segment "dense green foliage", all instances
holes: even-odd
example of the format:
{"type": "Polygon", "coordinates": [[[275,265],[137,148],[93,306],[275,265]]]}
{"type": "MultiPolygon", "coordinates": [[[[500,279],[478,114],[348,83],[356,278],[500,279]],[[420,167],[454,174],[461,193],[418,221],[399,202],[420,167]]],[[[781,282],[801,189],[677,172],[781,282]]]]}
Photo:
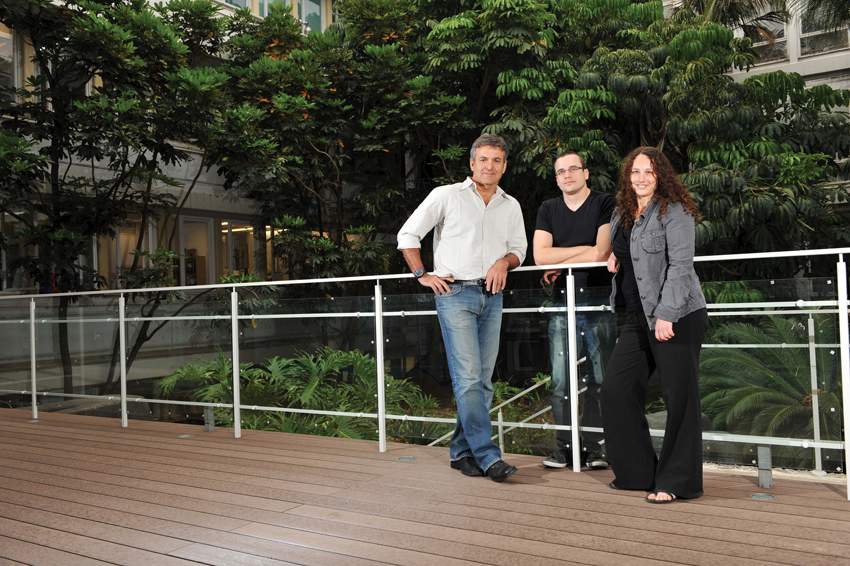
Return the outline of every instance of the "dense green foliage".
{"type": "MultiPolygon", "coordinates": [[[[281,407],[319,412],[312,414],[254,410],[242,412],[242,426],[251,429],[275,430],[355,438],[377,438],[375,418],[349,416],[323,415],[321,411],[360,413],[377,413],[376,366],[374,358],[358,351],[341,351],[324,348],[312,354],[305,353],[294,358],[273,357],[260,365],[242,364],[240,368],[240,391],[242,404],[263,407],[281,407]]],[[[232,403],[232,367],[230,358],[220,354],[218,358],[204,363],[185,365],[158,383],[159,394],[167,398],[219,403],[232,403]]],[[[410,381],[385,374],[386,409],[389,414],[433,415],[437,408],[436,400],[422,393],[419,387],[410,381]]],[[[395,421],[388,421],[388,435],[399,438],[432,440],[435,435],[433,424],[395,421]]],[[[234,423],[231,409],[216,409],[216,422],[228,426],[234,423]]]]}
{"type": "MultiPolygon", "coordinates": [[[[0,207],[11,214],[31,202],[38,216],[25,236],[42,250],[29,267],[39,281],[65,291],[94,283],[76,262],[91,235],[110,233],[129,214],[156,215],[175,205],[173,198],[151,188],[170,183],[164,167],[185,162],[189,155],[174,140],[190,141],[202,151],[201,167],[216,167],[230,187],[258,200],[268,223],[297,221],[320,241],[306,243],[289,263],[291,272],[312,261],[308,275],[386,269],[391,249],[357,266],[348,261],[323,261],[322,254],[345,253],[347,239],[376,243],[378,234],[393,234],[404,217],[434,185],[466,175],[466,147],[481,130],[502,133],[512,147],[505,187],[522,201],[529,224],[540,201],[553,193],[550,159],[557,150],[576,149],[588,159],[594,188],[613,191],[620,156],[639,143],[662,146],[696,192],[705,218],[697,229],[700,252],[757,251],[839,245],[849,236],[833,214],[825,182],[846,177],[836,163],[850,154],[849,93],[822,86],[807,88],[800,76],[775,72],[736,82],[726,73],[749,68],[755,61],[748,38],[736,38],[726,25],[758,25],[761,3],[688,2],[670,18],[663,18],[661,1],[591,0],[339,0],[340,24],[306,36],[285,8],[274,4],[268,17],[258,20],[244,10],[226,17],[208,0],[177,0],[151,8],[144,0],[112,2],[13,2],[3,3],[0,20],[32,38],[40,73],[30,79],[15,104],[4,104],[3,161],[0,207]],[[84,174],[97,163],[98,176],[84,174]],[[64,170],[69,160],[81,166],[64,170]]],[[[738,276],[752,267],[745,264],[732,268],[738,276]]],[[[281,255],[295,255],[280,241],[281,255]]],[[[781,9],[767,19],[784,17],[781,9]]]]}

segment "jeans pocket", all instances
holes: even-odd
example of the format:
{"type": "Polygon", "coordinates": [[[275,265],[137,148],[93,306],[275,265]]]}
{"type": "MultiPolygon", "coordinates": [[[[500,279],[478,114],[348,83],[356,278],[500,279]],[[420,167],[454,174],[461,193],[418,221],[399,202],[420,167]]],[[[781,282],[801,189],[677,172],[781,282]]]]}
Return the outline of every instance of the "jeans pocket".
{"type": "Polygon", "coordinates": [[[455,296],[461,293],[463,289],[463,284],[458,284],[450,283],[448,284],[449,292],[444,294],[440,294],[436,295],[437,299],[451,297],[455,296]]]}

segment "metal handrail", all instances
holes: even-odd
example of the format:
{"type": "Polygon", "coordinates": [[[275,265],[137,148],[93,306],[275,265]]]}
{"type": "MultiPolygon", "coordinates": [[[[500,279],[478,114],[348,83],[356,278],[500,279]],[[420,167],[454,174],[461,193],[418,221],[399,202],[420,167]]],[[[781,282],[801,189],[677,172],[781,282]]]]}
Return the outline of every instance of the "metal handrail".
{"type": "MultiPolygon", "coordinates": [[[[204,285],[114,289],[43,294],[0,295],[0,301],[30,298],[38,298],[43,299],[68,296],[114,295],[156,292],[181,292],[221,289],[235,289],[255,287],[337,283],[412,279],[413,275],[409,273],[403,274],[389,274],[324,278],[279,280],[235,283],[224,283],[204,285]]],[[[730,261],[752,259],[777,259],[795,257],[803,257],[850,254],[850,248],[828,248],[811,250],[792,250],[780,252],[765,252],[703,256],[696,256],[693,262],[730,261]]],[[[606,266],[605,262],[581,262],[517,267],[513,272],[522,272],[558,269],[562,270],[581,269],[606,266]]]]}

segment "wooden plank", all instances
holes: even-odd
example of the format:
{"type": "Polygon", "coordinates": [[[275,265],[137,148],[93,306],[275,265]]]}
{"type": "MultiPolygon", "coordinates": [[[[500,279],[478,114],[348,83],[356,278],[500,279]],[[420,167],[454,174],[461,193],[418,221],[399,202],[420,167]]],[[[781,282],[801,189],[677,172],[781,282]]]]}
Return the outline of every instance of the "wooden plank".
{"type": "MultiPolygon", "coordinates": [[[[514,500],[544,503],[554,500],[579,499],[591,501],[607,502],[633,506],[648,507],[641,496],[637,497],[612,490],[600,491],[589,491],[577,488],[559,488],[510,482],[496,487],[483,479],[472,479],[462,483],[450,483],[423,476],[414,488],[448,497],[477,497],[500,500],[503,506],[514,500]]],[[[801,526],[812,526],[844,531],[850,519],[850,505],[846,510],[824,509],[819,506],[802,507],[774,502],[739,501],[707,495],[699,499],[680,503],[675,509],[694,513],[721,516],[726,516],[771,522],[784,522],[801,526]]],[[[389,476],[381,480],[387,487],[406,488],[411,484],[400,478],[389,476]]],[[[665,514],[671,509],[667,506],[651,506],[655,514],[665,514]]]]}
{"type": "Polygon", "coordinates": [[[195,485],[199,482],[209,481],[211,485],[220,486],[226,484],[238,485],[244,493],[254,492],[259,493],[267,489],[276,489],[324,495],[334,493],[343,488],[314,484],[310,484],[253,475],[210,471],[193,467],[191,461],[185,461],[180,466],[152,464],[119,458],[108,458],[96,456],[86,456],[64,451],[30,449],[12,444],[0,442],[0,447],[5,457],[13,460],[52,465],[60,465],[77,469],[95,471],[107,469],[117,474],[181,484],[195,485]]]}
{"type": "Polygon", "coordinates": [[[61,478],[74,479],[92,482],[95,492],[98,483],[125,488],[140,488],[156,492],[178,496],[187,496],[215,502],[272,511],[284,511],[293,507],[296,502],[290,502],[283,498],[258,497],[230,491],[213,489],[205,487],[195,487],[189,484],[177,484],[165,481],[146,480],[131,476],[101,473],[64,467],[30,463],[4,459],[0,464],[0,475],[22,479],[38,474],[61,478]]]}
{"type": "Polygon", "coordinates": [[[237,473],[336,488],[347,488],[357,481],[375,478],[377,474],[364,474],[349,472],[333,475],[317,473],[315,468],[306,468],[298,466],[283,466],[270,462],[231,460],[225,462],[202,455],[189,459],[179,454],[174,454],[161,449],[135,450],[120,449],[113,445],[103,448],[89,443],[23,435],[19,435],[14,438],[2,438],[3,447],[24,449],[33,454],[52,454],[59,448],[70,457],[82,457],[91,461],[110,462],[114,460],[129,460],[146,465],[150,468],[164,464],[176,468],[185,467],[189,461],[196,468],[200,467],[209,472],[237,473]]]}
{"type": "MultiPolygon", "coordinates": [[[[41,545],[69,553],[92,558],[106,562],[128,566],[148,566],[153,563],[159,566],[185,566],[193,563],[178,558],[125,546],[59,529],[50,528],[37,524],[0,517],[0,536],[17,539],[22,541],[41,545]]],[[[73,521],[66,517],[64,528],[74,528],[73,521]]]]}
{"type": "Polygon", "coordinates": [[[44,566],[67,566],[71,565],[80,566],[103,566],[111,563],[89,558],[85,556],[62,551],[47,547],[43,544],[28,542],[0,535],[0,556],[3,557],[0,564],[26,564],[44,566]]]}
{"type": "Polygon", "coordinates": [[[258,556],[207,545],[192,544],[170,554],[174,556],[214,566],[299,566],[295,563],[283,561],[271,558],[258,556]]]}
{"type": "MultiPolygon", "coordinates": [[[[398,465],[397,461],[370,462],[367,457],[357,458],[348,457],[335,459],[326,456],[322,458],[308,457],[296,450],[265,450],[261,448],[252,449],[248,446],[240,446],[235,439],[230,444],[222,443],[214,447],[207,444],[202,446],[197,440],[168,439],[171,449],[178,449],[186,455],[204,453],[218,457],[222,460],[234,459],[257,460],[282,464],[290,464],[322,469],[334,469],[371,474],[389,471],[385,468],[398,465]]],[[[36,429],[26,429],[34,434],[53,435],[59,438],[100,441],[108,440],[119,446],[145,448],[156,448],[162,446],[163,439],[137,440],[128,437],[120,438],[98,435],[51,431],[47,427],[41,426],[36,429]]],[[[6,426],[0,426],[0,431],[15,434],[6,426]]]]}
{"type": "MultiPolygon", "coordinates": [[[[601,524],[588,524],[578,520],[567,521],[563,524],[542,521],[535,527],[513,523],[500,516],[484,523],[478,518],[443,517],[436,513],[425,515],[421,513],[411,514],[409,519],[390,518],[347,510],[304,506],[291,510],[289,514],[339,521],[378,529],[394,531],[454,541],[460,528],[464,542],[490,548],[497,548],[533,554],[539,542],[614,553],[695,564],[713,565],[720,556],[739,564],[754,563],[818,564],[826,566],[841,563],[845,554],[837,554],[848,549],[832,547],[835,552],[825,556],[806,551],[785,550],[780,554],[775,549],[751,539],[748,544],[708,540],[696,535],[689,536],[650,532],[636,528],[613,527],[601,524]]],[[[579,559],[575,551],[571,550],[569,556],[579,559]]]]}
{"type": "Polygon", "coordinates": [[[571,509],[575,512],[597,511],[612,515],[639,516],[648,521],[668,520],[686,523],[693,521],[721,526],[731,520],[733,525],[737,525],[736,521],[749,521],[755,524],[770,525],[777,528],[777,532],[794,532],[787,527],[810,529],[818,531],[829,531],[834,542],[845,542],[848,523],[844,521],[796,515],[784,515],[777,512],[775,507],[765,507],[764,511],[740,511],[685,502],[664,506],[646,504],[642,493],[610,491],[610,494],[587,494],[582,492],[531,494],[512,489],[519,486],[510,486],[503,489],[491,489],[485,480],[480,480],[482,486],[459,489],[454,484],[443,484],[440,489],[427,484],[400,486],[392,480],[386,480],[391,486],[373,484],[361,487],[357,494],[370,489],[373,493],[385,493],[388,487],[396,494],[408,493],[414,497],[443,503],[485,508],[491,511],[508,509],[515,510],[531,505],[532,512],[547,508],[558,507],[571,509]]]}
{"type": "MultiPolygon", "coordinates": [[[[420,536],[361,527],[334,521],[324,521],[310,518],[304,515],[291,515],[287,513],[282,513],[264,517],[271,524],[379,544],[431,553],[435,548],[439,548],[442,555],[474,561],[483,559],[489,564],[505,566],[526,566],[529,557],[521,553],[479,547],[463,542],[436,540],[420,536]]],[[[92,498],[84,494],[78,494],[75,501],[67,499],[77,493],[72,490],[47,486],[37,489],[41,484],[32,484],[28,493],[3,488],[0,478],[0,501],[28,505],[47,510],[58,510],[75,516],[88,517],[111,521],[115,524],[126,524],[126,518],[105,514],[103,509],[98,509],[101,498],[92,498]],[[70,506],[71,502],[82,503],[82,507],[70,506]]],[[[107,509],[131,512],[135,515],[158,518],[164,518],[198,526],[195,516],[174,518],[169,512],[169,517],[164,517],[160,506],[141,507],[133,501],[123,501],[117,498],[109,498],[118,502],[107,509]]],[[[215,524],[214,520],[205,520],[201,526],[222,530],[233,530],[248,523],[240,520],[237,526],[215,524]]],[[[175,533],[173,525],[149,523],[146,529],[154,532],[175,533]]],[[[537,566],[566,566],[563,560],[552,561],[537,558],[535,562],[537,566]]],[[[30,487],[19,481],[12,483],[14,487],[30,487]]],[[[229,521],[224,517],[217,517],[222,521],[229,521]]],[[[138,528],[139,523],[134,520],[133,524],[138,528]]]]}
{"type": "Polygon", "coordinates": [[[112,542],[123,546],[144,550],[159,554],[166,554],[185,545],[184,541],[170,537],[142,532],[131,526],[127,527],[108,524],[98,520],[98,516],[92,513],[87,519],[65,513],[70,504],[66,502],[51,502],[49,512],[35,505],[40,501],[44,502],[46,498],[37,498],[31,495],[17,497],[12,493],[6,492],[4,500],[0,500],[0,517],[20,522],[73,533],[100,540],[112,542]],[[24,506],[24,501],[33,506],[24,506]]]}
{"type": "Polygon", "coordinates": [[[607,486],[611,472],[571,473],[545,470],[535,456],[508,456],[521,470],[509,483],[498,485],[481,478],[467,478],[448,468],[445,448],[390,444],[390,452],[378,455],[374,442],[248,430],[238,442],[224,429],[208,434],[193,426],[148,421],[123,431],[114,419],[44,413],[39,423],[29,423],[26,411],[0,411],[0,535],[24,544],[37,544],[5,533],[11,516],[21,529],[36,527],[165,557],[217,564],[300,564],[341,566],[375,564],[492,564],[502,566],[575,564],[804,564],[813,566],[850,564],[850,511],[842,486],[777,479],[773,502],[755,502],[750,496],[759,490],[752,476],[708,473],[705,477],[707,497],[660,507],[645,504],[642,493],[612,491],[607,486]]]}
{"type": "MultiPolygon", "coordinates": [[[[0,503],[0,534],[5,534],[2,530],[4,517],[11,514],[20,520],[19,525],[46,527],[57,527],[56,518],[62,518],[62,530],[105,544],[124,539],[123,543],[132,547],[124,550],[133,550],[156,537],[177,541],[175,547],[167,551],[176,558],[146,558],[150,564],[163,565],[185,563],[175,557],[191,544],[196,544],[229,550],[237,553],[268,558],[282,559],[304,564],[345,566],[349,564],[370,565],[374,562],[332,552],[300,548],[304,546],[259,540],[251,536],[188,525],[172,521],[141,516],[130,512],[114,511],[87,505],[22,494],[19,499],[26,499],[32,507],[10,512],[11,505],[0,503]]],[[[3,498],[14,498],[5,491],[3,498]]]]}
{"type": "MultiPolygon", "coordinates": [[[[850,555],[850,546],[844,533],[778,525],[766,525],[736,520],[727,520],[715,527],[716,519],[696,516],[685,522],[664,518],[648,519],[651,515],[649,508],[643,515],[638,507],[634,513],[622,514],[598,509],[589,501],[583,509],[564,506],[515,503],[508,510],[500,503],[484,507],[446,501],[436,501],[393,491],[393,505],[387,505],[384,493],[376,491],[367,494],[361,489],[346,501],[333,507],[387,517],[408,519],[428,523],[454,525],[457,521],[472,520],[481,522],[488,521],[495,515],[510,525],[524,525],[578,533],[595,533],[600,529],[615,528],[618,537],[633,540],[653,541],[659,537],[663,540],[676,541],[678,535],[685,538],[679,543],[684,547],[702,548],[699,539],[706,539],[707,550],[714,548],[717,553],[724,553],[727,543],[755,544],[773,549],[782,549],[842,556],[850,555]]],[[[303,507],[291,512],[300,513],[303,507]]]]}
{"type": "MultiPolygon", "coordinates": [[[[236,532],[260,538],[341,553],[366,559],[376,560],[385,563],[403,566],[432,566],[436,564],[443,566],[467,566],[480,563],[440,555],[438,549],[434,549],[437,553],[417,552],[348,539],[343,539],[287,528],[257,523],[240,528],[236,532]]],[[[570,556],[565,553],[560,556],[570,556]]]]}

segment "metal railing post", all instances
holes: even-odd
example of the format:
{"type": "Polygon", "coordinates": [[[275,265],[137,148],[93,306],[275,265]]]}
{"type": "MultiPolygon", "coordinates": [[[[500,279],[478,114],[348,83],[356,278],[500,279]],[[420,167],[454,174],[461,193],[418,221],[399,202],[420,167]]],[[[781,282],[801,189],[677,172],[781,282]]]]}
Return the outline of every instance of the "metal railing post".
{"type": "MultiPolygon", "coordinates": [[[[819,443],[821,439],[819,399],[819,390],[817,382],[818,378],[817,373],[816,338],[814,319],[812,314],[808,315],[808,342],[810,373],[811,387],[811,395],[813,426],[813,434],[815,442],[819,443]]],[[[822,459],[822,450],[817,444],[814,449],[815,453],[815,470],[818,474],[823,472],[822,459]]]]}
{"type": "Polygon", "coordinates": [[[850,331],[848,327],[848,301],[847,274],[843,254],[839,254],[839,259],[837,263],[837,274],[840,350],[841,373],[844,438],[844,470],[847,480],[847,498],[850,502],[850,474],[846,468],[850,462],[850,331]]]}
{"type": "Polygon", "coordinates": [[[30,299],[29,335],[30,343],[31,402],[32,420],[38,420],[37,393],[37,379],[36,356],[36,339],[35,322],[36,308],[35,299],[30,299]]]}
{"type": "Polygon", "coordinates": [[[232,349],[232,373],[233,405],[233,434],[236,439],[241,438],[240,375],[239,342],[239,331],[238,308],[239,298],[237,290],[233,286],[231,294],[231,327],[232,349]]]}
{"type": "Polygon", "coordinates": [[[570,268],[566,277],[567,311],[567,336],[570,402],[571,426],[572,460],[573,472],[581,472],[581,456],[578,411],[578,391],[576,314],[575,293],[575,279],[570,268]]]}
{"type": "Polygon", "coordinates": [[[500,450],[503,455],[505,453],[504,442],[504,423],[503,412],[501,408],[498,411],[498,441],[500,450]]]}
{"type": "Polygon", "coordinates": [[[127,390],[126,325],[126,300],[123,294],[119,296],[118,306],[119,308],[119,345],[120,350],[119,354],[120,366],[120,404],[121,424],[122,428],[128,428],[127,390]]]}
{"type": "Polygon", "coordinates": [[[384,349],[383,316],[383,302],[382,289],[379,281],[377,281],[374,290],[375,328],[376,365],[377,397],[378,435],[378,442],[379,452],[383,453],[387,451],[386,427],[385,386],[384,349]]]}

